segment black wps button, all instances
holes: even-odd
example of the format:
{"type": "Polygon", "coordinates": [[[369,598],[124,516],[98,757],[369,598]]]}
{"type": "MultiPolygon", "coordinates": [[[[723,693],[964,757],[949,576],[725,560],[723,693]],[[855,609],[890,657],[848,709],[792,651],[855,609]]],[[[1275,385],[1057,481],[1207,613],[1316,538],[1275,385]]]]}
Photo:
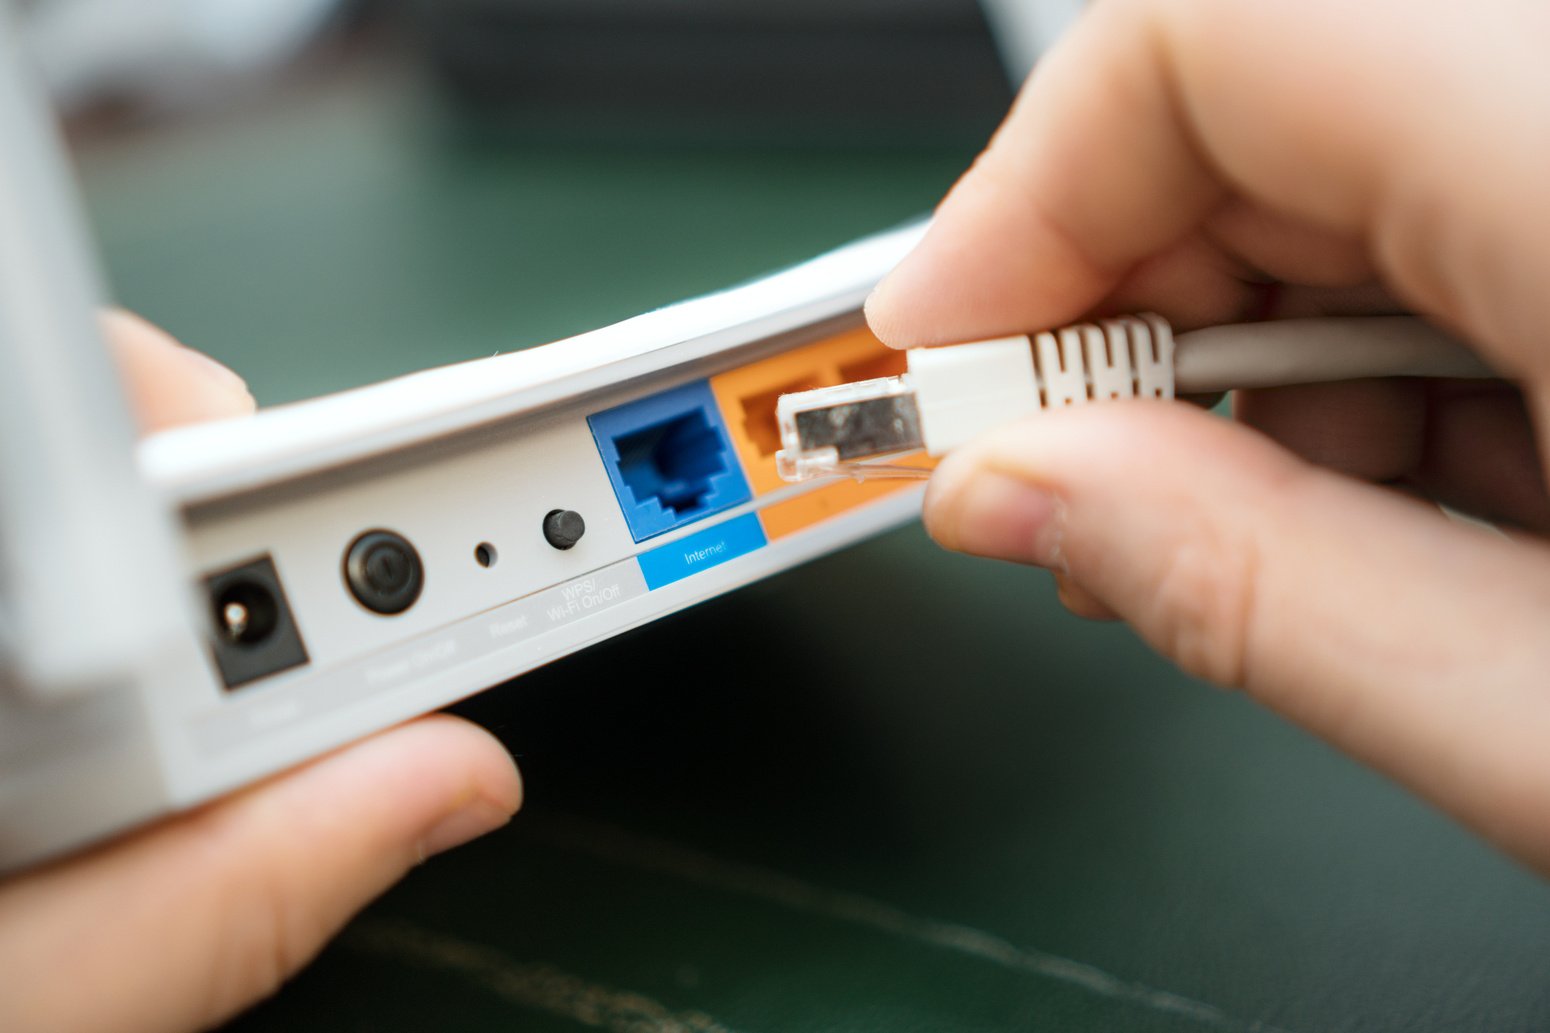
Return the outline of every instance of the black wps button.
{"type": "Polygon", "coordinates": [[[585,533],[585,523],[580,514],[569,510],[552,510],[543,519],[543,533],[546,541],[554,548],[560,550],[567,550],[576,545],[585,533]]]}
{"type": "Polygon", "coordinates": [[[404,537],[386,530],[372,530],[364,533],[355,539],[346,552],[344,563],[345,581],[353,597],[362,605],[379,614],[390,615],[404,612],[417,600],[423,585],[423,566],[416,550],[404,537]]]}

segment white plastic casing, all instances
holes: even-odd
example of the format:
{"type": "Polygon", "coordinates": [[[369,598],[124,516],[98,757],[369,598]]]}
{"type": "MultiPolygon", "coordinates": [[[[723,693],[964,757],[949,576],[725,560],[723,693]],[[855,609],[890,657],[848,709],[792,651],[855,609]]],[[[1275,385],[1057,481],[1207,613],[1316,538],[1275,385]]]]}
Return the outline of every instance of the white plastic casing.
{"type": "MultiPolygon", "coordinates": [[[[139,446],[139,483],[126,454],[121,478],[155,494],[177,516],[184,554],[149,566],[161,590],[188,600],[192,618],[169,662],[126,667],[75,694],[50,693],[0,663],[0,871],[58,854],[150,817],[197,803],[384,727],[433,710],[600,640],[895,526],[918,513],[919,492],[902,490],[778,537],[763,532],[759,511],[823,486],[796,486],[768,491],[637,543],[589,420],[594,415],[708,378],[856,326],[866,294],[920,237],[917,226],[858,242],[788,271],[545,347],[427,372],[245,418],[163,432],[139,446]],[[205,579],[255,562],[269,561],[304,651],[302,659],[236,682],[221,675],[205,579]],[[412,542],[424,566],[423,590],[411,608],[391,616],[370,612],[353,598],[342,561],[355,537],[376,528],[412,542]],[[570,549],[555,548],[540,531],[547,512],[572,509],[586,518],[586,536],[570,549]],[[477,561],[481,541],[495,546],[498,563],[477,561]]],[[[176,611],[177,605],[140,585],[139,596],[154,608],[176,611]]],[[[57,464],[35,463],[16,470],[52,472],[57,464]]],[[[738,462],[722,430],[726,462],[738,462]]]]}
{"type": "Polygon", "coordinates": [[[1011,337],[947,347],[913,349],[907,353],[908,371],[915,391],[925,446],[931,455],[942,455],[983,432],[1035,412],[1040,408],[1039,388],[1028,337],[1011,337]]]}
{"type": "Polygon", "coordinates": [[[1089,402],[1132,397],[1172,398],[1174,394],[1174,340],[1168,324],[1158,316],[1147,314],[1067,327],[1050,332],[943,347],[913,349],[908,354],[909,378],[917,400],[922,435],[928,454],[942,455],[984,432],[1045,408],[1061,408],[1089,402]]]}

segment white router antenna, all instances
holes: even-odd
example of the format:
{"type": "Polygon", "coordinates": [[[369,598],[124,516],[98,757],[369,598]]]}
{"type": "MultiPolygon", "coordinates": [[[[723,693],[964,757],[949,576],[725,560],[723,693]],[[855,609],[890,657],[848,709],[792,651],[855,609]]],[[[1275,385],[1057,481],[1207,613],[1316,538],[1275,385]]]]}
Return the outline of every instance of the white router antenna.
{"type": "Polygon", "coordinates": [[[5,158],[0,163],[0,636],[0,658],[28,693],[42,699],[69,696],[146,667],[144,660],[191,636],[192,626],[169,515],[140,478],[133,456],[134,434],[121,384],[100,334],[97,312],[103,296],[64,147],[18,45],[11,6],[0,2],[0,140],[5,140],[5,158]]]}
{"type": "Polygon", "coordinates": [[[1036,62],[1076,20],[1085,4],[1083,0],[981,0],[981,6],[990,25],[1005,68],[1014,85],[1021,84],[1031,72],[1036,62]]]}

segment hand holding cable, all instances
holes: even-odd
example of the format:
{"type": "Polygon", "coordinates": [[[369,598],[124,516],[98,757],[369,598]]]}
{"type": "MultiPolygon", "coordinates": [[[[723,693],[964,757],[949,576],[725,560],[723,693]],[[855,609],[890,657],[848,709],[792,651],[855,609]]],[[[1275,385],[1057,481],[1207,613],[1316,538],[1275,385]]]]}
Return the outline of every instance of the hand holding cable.
{"type": "Polygon", "coordinates": [[[783,395],[776,411],[783,448],[775,454],[782,477],[794,483],[822,476],[925,478],[929,468],[888,463],[891,457],[920,450],[941,457],[979,435],[1040,410],[1131,398],[1173,399],[1176,395],[1216,395],[1235,389],[1290,386],[1385,377],[1492,378],[1496,375],[1468,348],[1424,322],[1407,316],[1309,319],[1205,328],[1175,339],[1170,325],[1158,315],[1105,319],[1036,334],[936,348],[910,349],[906,374],[783,395]]]}
{"type": "Polygon", "coordinates": [[[1073,610],[1121,617],[1186,669],[1254,697],[1393,776],[1542,871],[1550,872],[1550,549],[1544,449],[1550,438],[1550,190],[1550,68],[1539,53],[1550,19],[1543,5],[1364,3],[1241,4],[1226,0],[1106,0],[1089,8],[1070,37],[1040,65],[995,141],[942,205],[923,243],[880,287],[868,307],[873,329],[890,344],[912,347],[1000,337],[1126,311],[1159,311],[1180,332],[1262,318],[1420,313],[1457,334],[1511,382],[1380,378],[1241,392],[1234,424],[1183,405],[1143,400],[1040,412],[957,447],[936,472],[925,503],[928,530],[948,547],[1050,567],[1073,610]],[[1417,495],[1517,530],[1507,536],[1463,525],[1416,501],[1417,495]]]}

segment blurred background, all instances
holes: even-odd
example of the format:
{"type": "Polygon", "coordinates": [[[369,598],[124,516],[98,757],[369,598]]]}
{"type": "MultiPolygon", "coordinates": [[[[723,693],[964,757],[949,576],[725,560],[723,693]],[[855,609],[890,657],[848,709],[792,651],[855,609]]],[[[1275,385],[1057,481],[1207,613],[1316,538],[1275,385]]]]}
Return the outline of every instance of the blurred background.
{"type": "Polygon", "coordinates": [[[21,5],[29,40],[58,106],[68,114],[117,299],[241,369],[265,404],[556,338],[779,267],[927,211],[990,134],[1038,50],[1073,16],[1076,0],[782,0],[223,0],[37,0],[21,5]]]}
{"type": "MultiPolygon", "coordinates": [[[[1083,623],[1062,612],[1043,574],[944,554],[912,526],[605,643],[480,696],[459,708],[498,733],[525,770],[528,804],[509,829],[426,865],[372,907],[297,981],[231,1027],[239,1033],[307,1030],[934,1031],[1521,1031],[1550,1029],[1550,896],[1544,885],[1403,792],[1237,697],[1203,687],[1159,661],[1123,627],[1083,623]]],[[[114,296],[242,372],[267,405],[563,337],[778,268],[928,211],[981,147],[1038,54],[1074,15],[1075,0],[33,0],[20,8],[39,64],[67,123],[114,296]]]]}

